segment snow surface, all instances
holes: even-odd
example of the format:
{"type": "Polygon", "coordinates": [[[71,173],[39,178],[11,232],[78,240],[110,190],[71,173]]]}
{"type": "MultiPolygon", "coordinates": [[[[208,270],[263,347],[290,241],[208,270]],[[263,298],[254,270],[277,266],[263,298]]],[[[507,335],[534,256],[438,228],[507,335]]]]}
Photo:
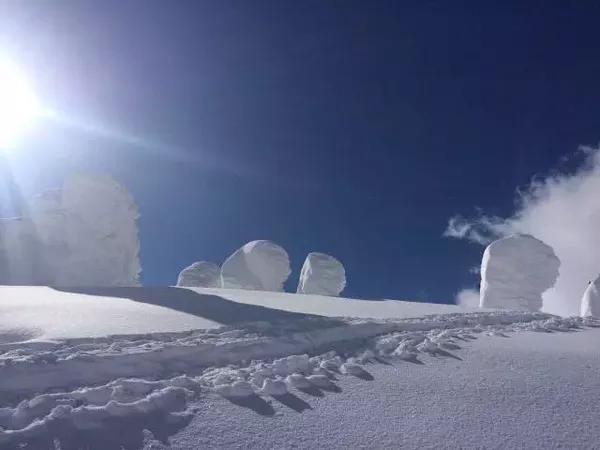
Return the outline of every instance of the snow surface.
{"type": "Polygon", "coordinates": [[[600,388],[600,378],[595,375],[600,369],[600,354],[597,347],[600,329],[571,333],[511,333],[510,338],[495,336],[481,336],[477,339],[454,340],[461,348],[450,351],[451,357],[421,355],[416,363],[389,357],[386,364],[370,364],[362,366],[372,379],[336,375],[337,391],[320,390],[311,392],[292,389],[290,398],[256,398],[244,404],[216,397],[198,409],[189,425],[170,438],[170,448],[180,450],[192,448],[220,449],[225,448],[265,448],[280,449],[303,448],[356,449],[360,448],[397,449],[590,449],[598,447],[597,419],[600,415],[600,405],[596,399],[600,388]]]}
{"type": "Polygon", "coordinates": [[[596,317],[600,317],[600,276],[592,282],[590,282],[582,298],[580,315],[583,317],[592,316],[596,317]]]}
{"type": "Polygon", "coordinates": [[[272,291],[278,292],[283,291],[283,285],[291,273],[289,258],[287,252],[277,244],[266,240],[258,240],[247,243],[226,259],[221,268],[221,287],[226,288],[272,291]]]}
{"type": "Polygon", "coordinates": [[[443,305],[389,300],[385,301],[375,301],[327,297],[312,295],[299,296],[294,294],[226,289],[176,288],[133,288],[55,289],[47,287],[24,287],[0,286],[0,343],[27,341],[54,341],[63,339],[96,338],[114,335],[177,332],[214,328],[250,321],[281,321],[290,324],[307,318],[330,326],[331,321],[320,321],[318,316],[335,317],[342,315],[355,318],[400,319],[437,314],[459,313],[469,311],[454,305],[443,305]]]}
{"type": "Polygon", "coordinates": [[[211,262],[203,261],[198,261],[183,269],[178,276],[177,286],[182,287],[219,287],[220,283],[220,270],[219,266],[211,262]]]}
{"type": "Polygon", "coordinates": [[[219,289],[191,289],[200,294],[217,295],[225,299],[237,302],[292,312],[318,315],[330,317],[342,317],[388,319],[411,318],[429,315],[487,311],[493,311],[493,309],[475,309],[453,304],[439,304],[393,300],[363,300],[347,298],[316,295],[300,295],[288,293],[261,292],[249,290],[219,289]]]}
{"type": "MultiPolygon", "coordinates": [[[[119,288],[64,292],[48,288],[4,287],[0,289],[0,321],[2,325],[0,357],[0,445],[41,447],[57,441],[65,448],[94,445],[100,448],[140,447],[166,440],[223,398],[242,413],[246,408],[268,416],[273,409],[270,399],[301,413],[312,407],[298,395],[321,396],[340,392],[342,379],[348,377],[363,381],[373,380],[371,368],[381,364],[412,363],[419,366],[425,357],[461,359],[454,353],[480,334],[504,336],[515,331],[569,331],[597,325],[593,319],[559,318],[537,312],[465,310],[453,305],[414,305],[412,310],[422,314],[410,317],[410,302],[379,302],[241,290],[165,288],[119,288]],[[293,311],[306,300],[305,310],[320,307],[321,315],[293,311]],[[364,312],[363,318],[339,318],[349,312],[364,312]],[[366,318],[370,309],[370,316],[383,316],[394,311],[399,318],[366,318]],[[264,306],[273,302],[286,309],[264,306]],[[131,328],[123,335],[126,321],[131,328]],[[323,311],[335,311],[330,318],[323,311]]],[[[306,429],[306,438],[300,446],[318,446],[306,429]]],[[[280,447],[267,440],[261,448],[280,447]]],[[[366,397],[362,401],[369,410],[374,407],[366,397]]]]}
{"type": "Polygon", "coordinates": [[[539,311],[543,305],[542,294],[553,286],[558,278],[560,262],[551,247],[539,240],[529,235],[514,235],[492,242],[484,251],[481,268],[481,289],[480,306],[485,307],[535,311],[539,311]]]}
{"type": "MultiPolygon", "coordinates": [[[[142,299],[136,294],[140,288],[109,290],[113,295],[103,295],[106,291],[99,290],[98,295],[89,295],[58,290],[46,287],[16,287],[0,286],[0,343],[27,341],[52,341],[85,337],[92,338],[124,334],[142,334],[155,332],[179,332],[194,329],[220,327],[219,322],[173,308],[169,308],[159,305],[167,290],[149,291],[142,299]]],[[[176,307],[177,298],[174,294],[173,299],[176,307]]]]}
{"type": "Polygon", "coordinates": [[[346,280],[345,269],[341,262],[332,256],[323,253],[311,252],[306,258],[301,271],[297,293],[304,294],[312,294],[332,296],[338,296],[342,292],[346,285],[346,280]]]}

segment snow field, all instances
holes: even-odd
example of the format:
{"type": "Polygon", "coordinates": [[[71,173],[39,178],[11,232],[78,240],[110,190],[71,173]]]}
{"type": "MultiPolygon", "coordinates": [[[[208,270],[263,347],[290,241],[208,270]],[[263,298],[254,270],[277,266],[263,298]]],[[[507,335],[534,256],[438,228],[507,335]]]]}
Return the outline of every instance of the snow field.
{"type": "MultiPolygon", "coordinates": [[[[98,386],[81,387],[71,390],[33,395],[18,402],[13,406],[0,404],[0,445],[22,443],[41,438],[49,439],[65,424],[77,430],[105,427],[109,418],[145,417],[158,414],[166,417],[193,414],[190,403],[204,396],[217,395],[234,400],[255,396],[282,396],[294,390],[320,389],[335,392],[337,376],[351,376],[368,379],[368,364],[376,363],[378,358],[399,359],[417,358],[421,355],[445,356],[481,333],[495,335],[519,331],[570,331],[587,326],[599,326],[595,319],[569,318],[563,319],[541,314],[522,313],[509,320],[491,320],[480,315],[478,321],[472,321],[463,326],[443,327],[448,324],[456,325],[456,321],[438,321],[436,326],[413,330],[398,330],[382,334],[363,335],[358,339],[330,343],[330,350],[314,354],[293,354],[278,358],[265,358],[244,363],[241,352],[237,363],[195,370],[198,374],[179,375],[160,379],[120,378],[98,386]]],[[[0,375],[13,365],[26,365],[34,375],[46,368],[59,365],[69,352],[63,348],[63,353],[52,360],[45,358],[32,358],[34,351],[16,363],[6,357],[6,351],[1,357],[0,375]]],[[[225,330],[222,340],[247,348],[240,334],[225,330]]],[[[78,346],[77,352],[99,350],[92,342],[78,346]]],[[[164,352],[159,344],[161,336],[154,336],[154,348],[146,353],[164,352]]],[[[110,361],[111,355],[100,356],[97,352],[93,358],[105,358],[110,361]]],[[[128,349],[122,342],[117,348],[128,349]]],[[[147,336],[144,345],[153,341],[147,336]]],[[[113,346],[109,339],[102,344],[113,346]]]]}

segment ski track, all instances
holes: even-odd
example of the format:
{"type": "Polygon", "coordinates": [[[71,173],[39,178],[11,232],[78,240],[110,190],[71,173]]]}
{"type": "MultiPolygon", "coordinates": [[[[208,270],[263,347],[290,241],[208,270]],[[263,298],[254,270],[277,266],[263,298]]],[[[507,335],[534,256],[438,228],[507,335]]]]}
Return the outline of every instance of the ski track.
{"type": "MultiPolygon", "coordinates": [[[[227,327],[211,330],[58,341],[0,345],[0,447],[28,444],[36,448],[53,448],[56,440],[68,448],[67,441],[78,434],[114,431],[121,423],[133,420],[139,423],[160,419],[171,425],[186,424],[193,412],[191,401],[195,404],[205,396],[220,395],[239,402],[254,396],[284,396],[292,389],[305,390],[316,389],[336,391],[335,376],[352,376],[369,379],[363,365],[396,359],[417,361],[420,354],[451,356],[460,348],[459,343],[471,340],[481,333],[503,336],[507,333],[521,331],[571,331],[600,324],[592,318],[561,318],[541,313],[500,311],[462,314],[446,314],[399,320],[313,319],[291,325],[256,322],[237,328],[227,327]]],[[[144,440],[159,445],[145,430],[144,440]]]]}

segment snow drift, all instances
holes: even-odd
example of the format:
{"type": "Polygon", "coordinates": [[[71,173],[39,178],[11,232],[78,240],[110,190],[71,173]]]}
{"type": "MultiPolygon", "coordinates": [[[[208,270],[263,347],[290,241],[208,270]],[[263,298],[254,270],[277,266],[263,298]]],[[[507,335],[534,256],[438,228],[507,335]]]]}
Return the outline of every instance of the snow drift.
{"type": "Polygon", "coordinates": [[[223,288],[275,291],[279,292],[283,291],[283,285],[291,273],[289,258],[287,252],[277,244],[266,240],[258,240],[247,243],[226,259],[221,268],[221,284],[223,288]]]}
{"type": "Polygon", "coordinates": [[[580,313],[581,317],[587,317],[589,316],[600,317],[600,275],[594,282],[590,282],[587,288],[584,293],[581,303],[581,308],[580,313]]]}
{"type": "Polygon", "coordinates": [[[177,286],[182,287],[219,287],[220,283],[220,270],[219,266],[211,262],[205,261],[198,261],[183,269],[178,276],[177,286]]]}
{"type": "Polygon", "coordinates": [[[529,235],[514,235],[494,241],[485,249],[482,261],[481,272],[481,286],[480,307],[538,311],[542,306],[542,293],[553,286],[559,274],[560,261],[556,256],[552,248],[541,241],[529,235]]]}
{"type": "Polygon", "coordinates": [[[332,256],[322,253],[313,252],[308,254],[301,271],[297,293],[304,294],[311,294],[333,296],[338,296],[342,292],[346,285],[345,269],[341,262],[332,256]]]}
{"type": "Polygon", "coordinates": [[[126,189],[108,176],[86,174],[73,176],[66,180],[61,190],[49,191],[32,201],[24,218],[0,221],[0,279],[2,284],[54,285],[65,286],[134,286],[139,284],[138,279],[140,268],[138,255],[139,247],[137,224],[138,212],[135,202],[126,189]]]}

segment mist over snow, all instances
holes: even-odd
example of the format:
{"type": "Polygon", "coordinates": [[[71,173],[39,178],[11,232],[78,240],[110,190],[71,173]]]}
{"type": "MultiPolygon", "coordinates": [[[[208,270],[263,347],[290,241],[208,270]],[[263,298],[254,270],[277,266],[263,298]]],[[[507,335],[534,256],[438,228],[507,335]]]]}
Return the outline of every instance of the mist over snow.
{"type": "Polygon", "coordinates": [[[530,234],[551,246],[561,262],[560,274],[555,286],[543,295],[545,311],[563,315],[579,315],[580,301],[589,281],[594,280],[600,270],[600,148],[582,147],[580,151],[584,157],[583,163],[572,173],[553,173],[543,177],[536,178],[524,189],[518,190],[515,212],[509,217],[488,216],[482,213],[472,218],[456,215],[450,219],[444,236],[468,240],[485,245],[497,238],[517,233],[530,234]]]}
{"type": "Polygon", "coordinates": [[[480,301],[480,295],[478,290],[468,288],[467,289],[463,289],[458,292],[455,299],[457,305],[467,308],[475,308],[479,307],[480,301]]]}
{"type": "Polygon", "coordinates": [[[56,285],[61,286],[139,286],[138,278],[140,271],[138,230],[137,226],[138,210],[133,198],[125,188],[108,176],[92,174],[69,176],[61,189],[45,192],[31,202],[22,218],[0,221],[0,284],[56,285]]]}

